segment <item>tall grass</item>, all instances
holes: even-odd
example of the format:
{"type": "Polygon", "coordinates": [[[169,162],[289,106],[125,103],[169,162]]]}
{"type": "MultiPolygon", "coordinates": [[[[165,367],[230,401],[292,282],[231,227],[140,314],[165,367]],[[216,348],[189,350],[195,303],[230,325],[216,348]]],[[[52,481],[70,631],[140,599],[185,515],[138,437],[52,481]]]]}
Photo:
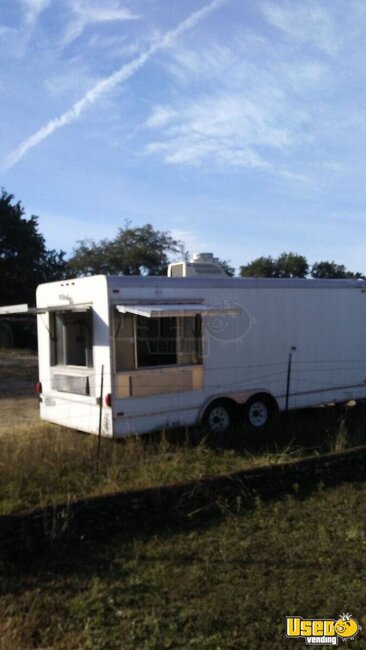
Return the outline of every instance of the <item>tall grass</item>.
{"type": "Polygon", "coordinates": [[[340,420],[338,429],[333,437],[330,438],[330,452],[340,452],[344,450],[348,447],[350,442],[349,439],[349,434],[346,423],[346,420],[343,416],[340,420]]]}
{"type": "Polygon", "coordinates": [[[70,500],[86,496],[116,491],[150,487],[191,480],[198,480],[208,475],[226,474],[247,468],[293,460],[310,454],[341,450],[357,442],[362,442],[363,426],[346,427],[344,420],[337,421],[330,431],[329,422],[319,434],[315,415],[305,424],[299,421],[296,432],[292,424],[291,437],[285,437],[281,429],[274,431],[261,441],[246,438],[242,431],[231,432],[235,442],[218,448],[209,437],[203,437],[197,441],[192,441],[193,431],[165,432],[148,436],[133,437],[120,441],[101,439],[99,471],[96,472],[97,439],[93,436],[48,423],[38,421],[38,405],[30,400],[19,400],[13,399],[0,404],[0,514],[19,511],[27,508],[70,500]]]}
{"type": "Polygon", "coordinates": [[[241,452],[231,448],[216,450],[206,437],[192,444],[188,431],[175,438],[164,432],[150,436],[128,438],[120,442],[101,439],[99,471],[96,471],[97,441],[95,437],[44,422],[25,423],[19,422],[9,432],[1,434],[0,479],[0,514],[17,511],[27,508],[95,494],[149,487],[189,480],[198,480],[207,475],[230,473],[245,468],[282,461],[291,458],[291,448],[271,452],[267,451],[261,453],[241,452]]]}
{"type": "MultiPolygon", "coordinates": [[[[228,434],[220,444],[209,436],[189,430],[129,438],[119,442],[101,439],[99,471],[96,473],[96,459],[97,441],[95,437],[39,420],[38,404],[36,399],[8,396],[0,401],[0,514],[19,511],[27,508],[71,500],[81,497],[116,491],[150,487],[191,480],[198,480],[208,475],[228,474],[242,469],[286,461],[312,454],[339,450],[365,441],[365,428],[363,424],[365,409],[355,407],[349,410],[321,409],[290,414],[285,427],[281,420],[266,434],[250,434],[240,426],[228,434]]],[[[22,357],[9,354],[7,358],[15,363],[0,367],[0,388],[10,380],[1,373],[5,366],[16,388],[18,380],[22,381],[22,357]]],[[[30,358],[27,370],[36,379],[35,358],[30,358]]]]}

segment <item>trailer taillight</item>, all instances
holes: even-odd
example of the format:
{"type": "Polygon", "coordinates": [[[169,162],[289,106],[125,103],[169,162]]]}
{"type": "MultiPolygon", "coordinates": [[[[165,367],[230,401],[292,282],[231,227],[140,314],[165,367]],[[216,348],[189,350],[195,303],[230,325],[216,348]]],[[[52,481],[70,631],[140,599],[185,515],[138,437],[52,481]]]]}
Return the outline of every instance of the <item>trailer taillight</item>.
{"type": "Polygon", "coordinates": [[[35,386],[35,391],[37,395],[40,395],[42,392],[42,384],[41,382],[37,382],[35,386]]]}
{"type": "Polygon", "coordinates": [[[112,405],[112,397],[111,393],[108,393],[105,397],[105,403],[107,407],[111,407],[112,405]]]}

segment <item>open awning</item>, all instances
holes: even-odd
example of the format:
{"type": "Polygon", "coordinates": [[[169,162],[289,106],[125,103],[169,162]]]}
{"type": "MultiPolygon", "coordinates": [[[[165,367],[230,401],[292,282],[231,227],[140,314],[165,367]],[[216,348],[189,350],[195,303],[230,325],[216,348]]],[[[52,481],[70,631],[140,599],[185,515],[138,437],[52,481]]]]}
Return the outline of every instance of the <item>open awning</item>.
{"type": "Polygon", "coordinates": [[[142,316],[147,318],[192,316],[199,315],[211,317],[216,316],[236,316],[241,313],[241,309],[229,307],[227,308],[211,307],[207,305],[199,304],[126,304],[124,305],[117,305],[116,308],[120,313],[128,313],[142,316]]]}
{"type": "Polygon", "coordinates": [[[22,304],[5,306],[0,307],[0,316],[9,315],[17,315],[25,314],[34,315],[47,313],[52,312],[63,312],[65,311],[82,312],[88,311],[91,307],[91,303],[80,303],[78,304],[56,305],[41,307],[30,307],[26,304],[22,304]]]}

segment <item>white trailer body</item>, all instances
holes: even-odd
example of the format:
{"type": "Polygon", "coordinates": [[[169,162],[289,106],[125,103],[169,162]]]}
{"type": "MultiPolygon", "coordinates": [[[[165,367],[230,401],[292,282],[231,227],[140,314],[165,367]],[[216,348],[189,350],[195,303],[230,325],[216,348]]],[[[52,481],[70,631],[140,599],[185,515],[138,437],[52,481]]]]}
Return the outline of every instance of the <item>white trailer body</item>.
{"type": "Polygon", "coordinates": [[[98,433],[101,414],[101,431],[104,436],[121,437],[172,427],[197,424],[206,418],[212,429],[225,429],[231,416],[249,417],[253,426],[262,427],[273,409],[284,410],[287,400],[289,409],[366,398],[366,282],[349,280],[284,280],[181,277],[117,277],[96,276],[39,285],[37,293],[40,399],[41,418],[90,433],[98,433]]]}

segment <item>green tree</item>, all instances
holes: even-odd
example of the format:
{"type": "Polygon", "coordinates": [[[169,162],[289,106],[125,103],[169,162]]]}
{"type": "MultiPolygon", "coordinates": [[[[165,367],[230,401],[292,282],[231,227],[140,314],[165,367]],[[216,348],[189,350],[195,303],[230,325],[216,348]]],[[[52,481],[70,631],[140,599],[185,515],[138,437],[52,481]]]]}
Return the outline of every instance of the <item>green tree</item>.
{"type": "Polygon", "coordinates": [[[246,277],[282,278],[303,278],[307,276],[309,270],[309,266],[305,257],[297,254],[284,252],[277,259],[270,256],[257,258],[248,264],[240,267],[240,277],[246,277]]]}
{"type": "Polygon", "coordinates": [[[231,266],[230,260],[220,260],[219,258],[218,262],[222,269],[226,272],[229,277],[234,277],[235,275],[235,268],[231,266]]]}
{"type": "Polygon", "coordinates": [[[276,272],[275,260],[271,256],[267,257],[261,257],[257,258],[248,264],[240,267],[240,277],[262,277],[264,278],[277,277],[276,272]]]}
{"type": "Polygon", "coordinates": [[[366,279],[362,273],[348,271],[344,265],[339,265],[334,262],[324,261],[314,263],[310,269],[307,259],[303,256],[298,254],[284,252],[277,259],[270,256],[257,258],[248,264],[240,267],[240,277],[247,277],[278,278],[305,278],[310,276],[317,279],[331,279],[335,278],[346,279],[366,279]]]}
{"type": "Polygon", "coordinates": [[[155,230],[150,223],[140,227],[133,228],[128,221],[124,228],[120,228],[115,238],[110,240],[104,239],[97,243],[92,240],[79,241],[68,263],[68,272],[78,276],[89,275],[97,273],[102,273],[120,275],[166,275],[170,255],[175,254],[185,255],[183,243],[173,238],[169,232],[155,230]]]}
{"type": "Polygon", "coordinates": [[[284,252],[279,256],[275,262],[276,270],[276,277],[283,278],[305,278],[309,271],[309,266],[307,261],[305,257],[301,255],[292,253],[293,252],[287,253],[284,252]]]}
{"type": "Polygon", "coordinates": [[[354,273],[346,269],[344,265],[339,265],[334,262],[324,261],[314,263],[311,270],[311,275],[313,278],[326,279],[346,279],[348,278],[353,279],[365,279],[364,275],[358,272],[354,273]]]}
{"type": "Polygon", "coordinates": [[[3,189],[0,198],[0,304],[23,303],[21,302],[34,303],[35,297],[35,290],[38,284],[63,277],[66,264],[63,251],[47,250],[44,238],[38,231],[38,217],[32,215],[29,219],[25,219],[25,211],[20,202],[15,203],[13,195],[9,194],[3,189]]]}

